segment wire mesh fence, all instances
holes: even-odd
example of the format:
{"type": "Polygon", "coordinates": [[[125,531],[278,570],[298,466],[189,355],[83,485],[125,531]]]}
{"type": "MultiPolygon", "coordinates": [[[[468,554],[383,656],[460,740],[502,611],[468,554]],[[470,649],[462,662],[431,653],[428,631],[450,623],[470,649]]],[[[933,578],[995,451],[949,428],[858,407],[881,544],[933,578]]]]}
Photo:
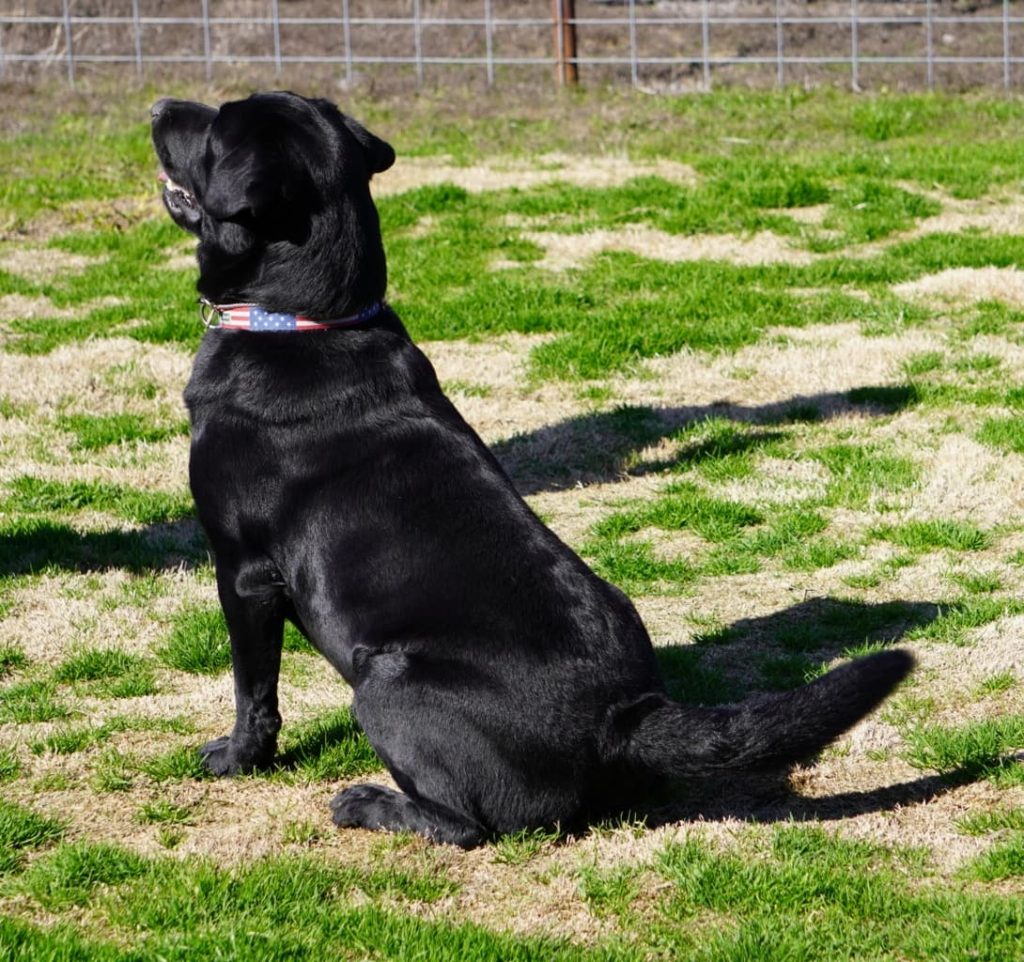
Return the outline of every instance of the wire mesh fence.
{"type": "Polygon", "coordinates": [[[717,84],[782,85],[797,83],[932,89],[937,87],[1020,86],[1024,61],[1024,0],[612,0],[0,0],[0,78],[14,80],[59,70],[72,84],[85,73],[128,71],[139,77],[159,71],[192,72],[210,79],[237,67],[277,76],[298,66],[333,71],[349,84],[384,74],[403,83],[441,83],[471,79],[490,85],[514,81],[563,82],[578,72],[580,82],[621,82],[654,89],[708,89],[717,84]]]}

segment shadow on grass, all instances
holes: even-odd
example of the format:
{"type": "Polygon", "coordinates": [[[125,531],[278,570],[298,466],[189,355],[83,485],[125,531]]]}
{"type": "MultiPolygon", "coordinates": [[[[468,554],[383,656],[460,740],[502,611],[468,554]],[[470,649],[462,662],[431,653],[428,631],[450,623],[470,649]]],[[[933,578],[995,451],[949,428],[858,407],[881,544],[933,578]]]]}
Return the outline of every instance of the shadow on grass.
{"type": "Polygon", "coordinates": [[[939,605],[926,602],[895,601],[871,603],[825,597],[811,598],[769,615],[740,620],[728,626],[696,637],[695,644],[660,646],[655,651],[671,697],[686,704],[717,705],[739,700],[754,691],[783,690],[796,687],[821,671],[823,665],[840,656],[854,657],[897,643],[907,632],[935,621],[943,613],[939,605]]]}
{"type": "Polygon", "coordinates": [[[891,811],[913,805],[929,803],[968,782],[979,780],[980,776],[966,771],[927,775],[894,784],[840,792],[820,797],[809,797],[794,794],[787,772],[768,774],[737,773],[718,780],[703,780],[686,786],[685,797],[668,803],[638,809],[635,813],[651,828],[672,824],[736,819],[748,822],[770,824],[792,822],[837,821],[867,814],[891,811]]]}
{"type": "Polygon", "coordinates": [[[280,751],[271,770],[288,772],[312,781],[330,781],[354,777],[382,769],[383,766],[348,706],[343,706],[314,719],[285,730],[280,751]]]}
{"type": "Polygon", "coordinates": [[[877,416],[891,414],[919,403],[918,391],[911,385],[865,386],[847,391],[793,397],[779,402],[750,407],[727,402],[668,408],[655,408],[635,405],[581,415],[497,442],[490,447],[509,473],[522,495],[560,489],[577,484],[613,481],[627,473],[642,474],[678,466],[693,466],[710,457],[755,450],[785,437],[784,426],[802,422],[822,421],[853,413],[877,416]],[[643,449],[710,419],[726,420],[758,428],[732,439],[733,450],[723,451],[719,444],[702,447],[699,442],[683,448],[673,460],[637,461],[643,449]]]}
{"type": "Polygon", "coordinates": [[[153,525],[135,530],[120,530],[81,532],[66,524],[35,517],[24,516],[0,525],[0,575],[23,575],[54,569],[76,571],[102,571],[117,568],[135,572],[197,566],[207,560],[206,540],[197,522],[189,520],[153,525]]]}
{"type": "MultiPolygon", "coordinates": [[[[692,644],[657,648],[656,653],[669,691],[676,700],[689,704],[715,705],[739,701],[753,692],[796,687],[836,657],[894,645],[911,629],[931,623],[942,614],[939,605],[925,602],[896,601],[872,604],[824,597],[810,599],[769,615],[739,621],[692,644]],[[778,656],[794,658],[811,672],[793,672],[781,684],[777,673],[764,670],[778,656]]],[[[965,769],[875,788],[843,791],[815,799],[794,794],[787,771],[739,771],[716,777],[692,780],[636,811],[651,827],[680,822],[732,818],[760,822],[835,820],[931,801],[959,784],[981,778],[978,772],[965,769]]]]}

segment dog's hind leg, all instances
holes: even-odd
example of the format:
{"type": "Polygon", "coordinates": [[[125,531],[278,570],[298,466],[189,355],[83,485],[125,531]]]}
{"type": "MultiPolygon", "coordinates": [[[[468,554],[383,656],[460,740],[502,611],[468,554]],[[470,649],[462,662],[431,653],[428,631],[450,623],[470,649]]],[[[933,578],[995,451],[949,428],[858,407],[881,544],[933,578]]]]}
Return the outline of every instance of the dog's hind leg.
{"type": "Polygon", "coordinates": [[[486,834],[483,828],[466,817],[435,803],[374,784],[361,784],[342,790],[331,802],[333,822],[340,827],[360,827],[372,830],[409,831],[422,835],[435,842],[451,844],[464,848],[472,848],[484,841],[486,834]]]}

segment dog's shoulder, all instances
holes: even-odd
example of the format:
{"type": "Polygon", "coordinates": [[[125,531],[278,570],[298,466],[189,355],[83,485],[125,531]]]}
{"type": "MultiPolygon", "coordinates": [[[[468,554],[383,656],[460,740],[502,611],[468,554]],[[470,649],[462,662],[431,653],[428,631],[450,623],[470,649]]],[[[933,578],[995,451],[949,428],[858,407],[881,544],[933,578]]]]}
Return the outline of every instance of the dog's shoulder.
{"type": "Polygon", "coordinates": [[[210,331],[198,350],[184,396],[193,420],[230,408],[236,416],[246,416],[266,422],[291,422],[317,416],[324,411],[345,408],[349,414],[443,397],[434,368],[420,349],[414,345],[402,330],[379,329],[309,334],[253,335],[242,332],[210,331]]]}

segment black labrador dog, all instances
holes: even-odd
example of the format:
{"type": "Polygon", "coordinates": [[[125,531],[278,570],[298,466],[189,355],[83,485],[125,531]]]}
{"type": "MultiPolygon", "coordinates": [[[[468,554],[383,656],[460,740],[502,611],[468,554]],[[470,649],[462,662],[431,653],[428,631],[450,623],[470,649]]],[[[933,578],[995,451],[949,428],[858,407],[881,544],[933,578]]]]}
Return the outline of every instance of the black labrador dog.
{"type": "Polygon", "coordinates": [[[277,691],[283,624],[291,620],[353,687],[355,717],[402,791],[368,783],[346,788],[331,803],[337,825],[409,831],[465,848],[522,828],[577,824],[625,808],[666,780],[753,767],[781,767],[814,754],[878,705],[912,668],[911,655],[894,649],[842,666],[801,688],[724,707],[686,707],[668,698],[647,633],[629,599],[595,574],[533,514],[492,454],[441,391],[433,369],[385,301],[386,263],[369,180],[394,162],[393,148],[326,101],[278,91],[215,107],[165,99],[152,107],[152,136],[163,170],[165,206],[175,222],[198,237],[199,290],[213,325],[202,341],[185,395],[192,423],[190,478],[199,516],[215,552],[217,584],[231,639],[237,715],[232,733],[202,747],[205,765],[218,776],[245,772],[272,763],[280,721],[277,691]]]}

